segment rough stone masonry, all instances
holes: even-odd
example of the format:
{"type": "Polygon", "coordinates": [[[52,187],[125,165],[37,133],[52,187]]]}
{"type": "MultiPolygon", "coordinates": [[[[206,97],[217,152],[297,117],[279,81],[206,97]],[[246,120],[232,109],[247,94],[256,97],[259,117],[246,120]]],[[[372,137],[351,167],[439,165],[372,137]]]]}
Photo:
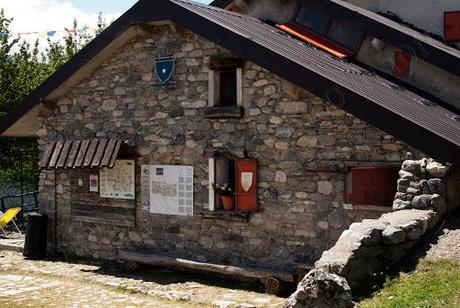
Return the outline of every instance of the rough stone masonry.
{"type": "MultiPolygon", "coordinates": [[[[50,215],[49,248],[60,253],[103,259],[117,259],[119,249],[145,250],[204,262],[269,268],[293,271],[297,264],[311,264],[318,259],[323,251],[331,247],[352,221],[350,217],[360,217],[357,210],[347,211],[343,209],[346,177],[351,166],[370,165],[376,162],[400,165],[409,147],[402,142],[250,62],[245,63],[243,69],[243,106],[246,114],[242,118],[213,120],[203,117],[208,104],[209,61],[212,56],[230,55],[228,51],[177,25],[157,25],[148,37],[135,39],[120,49],[62,97],[57,100],[53,109],[41,111],[40,147],[51,141],[96,138],[122,138],[138,148],[137,175],[142,164],[177,164],[194,166],[194,217],[154,215],[142,210],[139,200],[136,206],[136,226],[128,227],[105,223],[80,222],[73,219],[72,212],[75,198],[71,193],[70,184],[74,170],[43,171],[40,180],[40,196],[42,209],[50,215]],[[208,160],[202,155],[206,148],[227,148],[245,150],[250,158],[257,159],[259,167],[258,197],[259,212],[251,215],[247,221],[209,218],[208,201],[208,160]],[[176,64],[174,79],[176,85],[175,89],[156,87],[153,63],[164,48],[172,48],[176,64]]],[[[136,187],[140,187],[139,176],[136,187]]]]}
{"type": "MultiPolygon", "coordinates": [[[[381,275],[401,261],[420,240],[435,227],[440,220],[447,212],[448,203],[451,211],[459,204],[459,200],[454,196],[448,193],[448,180],[449,168],[431,159],[414,160],[413,155],[409,153],[407,157],[412,158],[403,162],[398,183],[398,192],[395,197],[394,207],[397,211],[383,215],[378,219],[366,219],[359,223],[353,223],[348,230],[344,231],[334,246],[323,253],[321,258],[315,264],[315,269],[307,275],[299,285],[297,290],[285,303],[285,307],[315,307],[317,302],[325,302],[335,307],[347,307],[351,305],[351,291],[354,296],[367,292],[372,285],[381,281],[381,275]],[[320,292],[311,292],[313,283],[320,292]],[[322,278],[318,279],[318,272],[322,278]]],[[[454,183],[454,191],[460,187],[456,179],[458,175],[452,174],[450,184],[454,183]]]]}

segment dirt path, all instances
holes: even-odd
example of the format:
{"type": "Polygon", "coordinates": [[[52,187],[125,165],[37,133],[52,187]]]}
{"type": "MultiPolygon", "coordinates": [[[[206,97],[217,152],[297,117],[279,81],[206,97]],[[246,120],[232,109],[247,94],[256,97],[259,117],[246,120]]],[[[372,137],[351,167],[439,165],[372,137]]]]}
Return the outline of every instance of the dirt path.
{"type": "Polygon", "coordinates": [[[128,272],[117,267],[105,267],[95,264],[84,264],[71,262],[32,261],[23,259],[20,253],[8,251],[0,251],[0,307],[22,307],[26,306],[39,307],[212,307],[278,307],[282,306],[283,299],[254,291],[257,285],[235,281],[182,273],[169,270],[147,269],[140,272],[128,272]]]}
{"type": "Polygon", "coordinates": [[[424,247],[427,249],[426,254],[426,258],[434,260],[439,259],[445,259],[460,262],[460,211],[458,211],[454,214],[451,214],[448,218],[440,231],[434,239],[428,244],[430,246],[424,247]]]}

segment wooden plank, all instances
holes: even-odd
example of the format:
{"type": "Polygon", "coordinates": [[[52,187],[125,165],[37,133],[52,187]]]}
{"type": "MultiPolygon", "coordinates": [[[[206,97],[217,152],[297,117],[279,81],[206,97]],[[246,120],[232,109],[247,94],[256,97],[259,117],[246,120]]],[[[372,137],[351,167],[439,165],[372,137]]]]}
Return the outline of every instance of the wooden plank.
{"type": "Polygon", "coordinates": [[[99,141],[99,144],[96,151],[93,159],[91,165],[92,168],[97,167],[99,167],[100,164],[105,152],[107,143],[108,141],[107,139],[103,139],[99,141]]]}
{"type": "Polygon", "coordinates": [[[289,273],[272,271],[263,269],[251,268],[247,268],[206,263],[171,257],[155,255],[146,253],[124,250],[119,250],[119,257],[124,260],[162,267],[174,267],[198,270],[235,276],[239,276],[262,279],[266,279],[274,277],[286,282],[294,282],[294,275],[289,273]]]}
{"type": "Polygon", "coordinates": [[[60,155],[61,151],[63,147],[64,143],[63,141],[58,141],[60,142],[57,142],[52,156],[50,161],[48,165],[49,168],[55,168],[60,155]]]}
{"type": "Polygon", "coordinates": [[[121,144],[122,146],[123,141],[119,140],[117,140],[117,142],[111,158],[110,161],[108,168],[113,168],[115,165],[116,160],[118,156],[118,154],[120,150],[121,144]]]}
{"type": "Polygon", "coordinates": [[[227,70],[244,67],[243,66],[243,61],[241,58],[233,57],[214,56],[210,59],[210,63],[209,65],[211,70],[227,70]]]}
{"type": "Polygon", "coordinates": [[[69,152],[67,160],[65,166],[67,168],[73,168],[74,166],[75,161],[79,152],[81,141],[73,141],[72,146],[69,152]]]}
{"type": "Polygon", "coordinates": [[[83,167],[90,167],[91,165],[91,163],[96,152],[97,147],[99,142],[100,141],[96,139],[92,139],[90,144],[84,160],[82,168],[83,167]]]}
{"type": "Polygon", "coordinates": [[[39,167],[42,168],[47,168],[49,162],[53,153],[54,147],[55,149],[55,142],[49,142],[51,143],[47,144],[43,153],[41,159],[39,163],[39,167]]]}
{"type": "MultiPolygon", "coordinates": [[[[127,209],[131,210],[135,209],[135,202],[125,202],[114,199],[103,199],[95,198],[95,194],[99,193],[90,193],[76,197],[75,193],[71,196],[76,200],[72,200],[73,202],[72,207],[75,204],[81,204],[94,206],[106,208],[121,209],[127,209]]],[[[134,200],[129,200],[132,201],[134,200]]]]}
{"type": "Polygon", "coordinates": [[[106,148],[104,156],[100,165],[102,167],[108,167],[112,156],[114,152],[117,141],[116,139],[111,139],[108,143],[106,148]]]}
{"type": "Polygon", "coordinates": [[[90,140],[85,140],[81,142],[81,144],[80,149],[79,149],[77,157],[74,164],[74,168],[79,168],[83,166],[84,159],[86,155],[90,142],[90,140]]]}
{"type": "Polygon", "coordinates": [[[65,165],[68,155],[69,151],[71,147],[72,141],[66,141],[63,147],[58,161],[56,165],[56,168],[63,168],[65,165]]]}
{"type": "Polygon", "coordinates": [[[112,225],[128,227],[134,227],[135,223],[134,218],[131,220],[112,220],[104,218],[99,217],[83,216],[76,215],[72,215],[72,219],[73,221],[90,223],[96,223],[101,224],[112,225]]]}
{"type": "Polygon", "coordinates": [[[134,210],[113,209],[103,208],[91,206],[89,207],[85,205],[72,205],[71,212],[71,217],[77,217],[81,220],[83,219],[88,222],[99,222],[113,225],[134,226],[135,222],[134,210]]]}

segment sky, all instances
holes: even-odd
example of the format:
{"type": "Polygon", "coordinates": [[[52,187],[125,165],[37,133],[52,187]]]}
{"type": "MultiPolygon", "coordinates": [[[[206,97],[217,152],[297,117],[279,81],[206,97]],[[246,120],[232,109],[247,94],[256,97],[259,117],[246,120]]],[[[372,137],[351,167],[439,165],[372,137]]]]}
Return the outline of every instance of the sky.
{"type": "MultiPolygon", "coordinates": [[[[59,39],[66,35],[64,28],[72,29],[73,20],[77,19],[80,26],[86,26],[94,29],[97,25],[98,13],[102,12],[106,21],[110,22],[114,20],[136,3],[136,0],[0,0],[0,9],[4,9],[7,17],[13,17],[14,19],[11,25],[12,32],[16,35],[20,33],[37,32],[32,34],[22,34],[21,38],[33,43],[38,38],[42,43],[47,41],[44,32],[55,31],[59,31],[51,39],[59,39]]],[[[209,0],[197,0],[197,2],[207,3],[212,2],[209,0]]]]}

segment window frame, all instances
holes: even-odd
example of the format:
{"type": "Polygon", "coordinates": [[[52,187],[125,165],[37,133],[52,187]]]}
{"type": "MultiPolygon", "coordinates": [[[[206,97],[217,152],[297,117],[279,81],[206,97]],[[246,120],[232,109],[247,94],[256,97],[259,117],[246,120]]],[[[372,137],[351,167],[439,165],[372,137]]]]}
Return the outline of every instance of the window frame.
{"type": "MultiPolygon", "coordinates": [[[[233,161],[234,165],[235,165],[234,170],[233,179],[234,185],[233,190],[233,194],[235,205],[233,210],[228,212],[237,212],[236,203],[236,164],[237,158],[229,158],[227,159],[223,157],[209,157],[208,160],[208,173],[209,177],[208,179],[209,183],[208,187],[209,193],[209,211],[218,211],[223,209],[222,207],[218,207],[219,202],[216,202],[218,193],[214,189],[213,184],[217,183],[216,182],[217,170],[217,160],[224,160],[233,161]]],[[[229,175],[229,177],[233,175],[229,175]]]]}
{"type": "Polygon", "coordinates": [[[240,66],[235,68],[219,69],[214,69],[210,68],[209,71],[208,99],[208,107],[239,107],[243,106],[243,70],[240,66]],[[235,105],[227,106],[219,105],[221,104],[220,99],[221,101],[220,93],[221,83],[220,73],[224,71],[228,71],[233,69],[236,71],[236,100],[235,105]]]}

